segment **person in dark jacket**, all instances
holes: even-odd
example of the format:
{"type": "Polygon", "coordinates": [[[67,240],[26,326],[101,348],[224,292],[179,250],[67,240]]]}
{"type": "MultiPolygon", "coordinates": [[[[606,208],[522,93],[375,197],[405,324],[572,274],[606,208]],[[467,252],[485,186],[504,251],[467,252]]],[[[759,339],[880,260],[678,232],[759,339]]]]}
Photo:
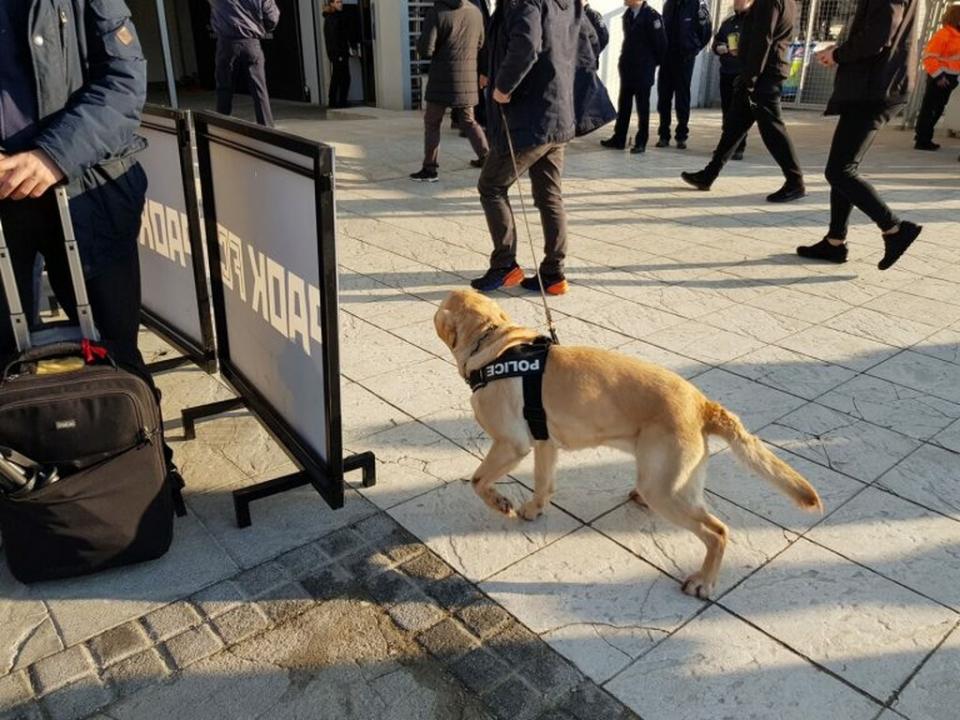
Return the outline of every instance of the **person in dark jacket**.
{"type": "Polygon", "coordinates": [[[617,116],[606,89],[598,75],[599,57],[609,42],[609,33],[602,16],[587,5],[586,0],[583,4],[583,16],[580,26],[574,85],[574,96],[576,127],[575,134],[579,137],[590,133],[608,123],[617,116]]]}
{"type": "MultiPolygon", "coordinates": [[[[143,368],[137,345],[140,309],[140,280],[138,240],[147,181],[134,155],[146,145],[136,133],[147,89],[146,62],[127,6],[120,0],[90,0],[68,3],[49,0],[0,3],[0,177],[0,216],[23,307],[28,314],[35,306],[33,275],[37,254],[43,254],[52,286],[67,314],[76,319],[75,301],[53,187],[65,184],[93,314],[101,336],[118,360],[143,368]]],[[[8,358],[15,353],[15,341],[8,321],[9,306],[0,292],[0,356],[8,358]]]]}
{"type": "Polygon", "coordinates": [[[886,253],[877,265],[880,270],[886,270],[896,262],[920,234],[922,227],[909,221],[901,221],[880,198],[873,187],[859,175],[859,166],[881,127],[903,108],[914,86],[917,65],[916,20],[917,0],[860,0],[845,42],[819,51],[816,57],[824,67],[837,67],[833,93],[825,113],[839,116],[824,175],[831,186],[830,204],[831,210],[830,225],[826,236],[814,245],[797,247],[800,257],[843,263],[847,258],[846,234],[850,215],[854,206],[864,212],[881,231],[886,253]]]}
{"type": "Polygon", "coordinates": [[[763,141],[785,176],[785,183],[779,190],[767,196],[768,202],[781,203],[796,200],[805,196],[803,174],[783,120],[780,100],[783,80],[789,76],[787,49],[792,39],[797,12],[795,0],[753,0],[743,19],[739,48],[742,70],[736,81],[730,112],[725,120],[721,137],[709,164],[699,172],[685,172],[681,174],[683,180],[699,190],[709,190],[725,165],[756,121],[763,141]]]}
{"type": "Polygon", "coordinates": [[[488,105],[488,136],[491,148],[477,185],[494,247],[488,272],[470,283],[477,290],[488,291],[520,284],[529,290],[540,290],[537,275],[525,279],[516,259],[517,231],[507,192],[519,174],[528,173],[534,204],[539,210],[544,233],[545,255],[539,268],[545,291],[556,295],[566,292],[567,284],[563,271],[567,239],[566,216],[562,201],[561,183],[565,146],[575,135],[574,76],[582,8],[580,0],[499,0],[489,28],[489,77],[492,88],[488,105]],[[516,155],[516,169],[511,156],[511,146],[516,155]]]}
{"type": "Polygon", "coordinates": [[[667,39],[661,15],[643,0],[623,0],[626,9],[622,16],[623,30],[623,40],[618,66],[620,85],[616,123],[613,136],[600,142],[605,147],[624,150],[634,103],[638,113],[638,129],[630,153],[644,153],[649,136],[650,96],[657,66],[663,61],[667,46],[667,39]]]}
{"type": "MultiPolygon", "coordinates": [[[[481,95],[478,103],[474,108],[474,114],[476,122],[482,127],[486,128],[486,103],[483,92],[487,83],[486,75],[487,57],[485,53],[485,44],[480,53],[478,60],[478,80],[481,90],[481,95]]],[[[488,0],[470,0],[480,11],[483,18],[483,26],[485,33],[490,24],[491,16],[488,0]]],[[[466,137],[465,131],[461,129],[461,137],[466,137]]]]}
{"type": "Polygon", "coordinates": [[[485,37],[481,12],[469,0],[435,0],[434,6],[427,14],[417,47],[420,57],[431,60],[425,98],[427,104],[424,116],[425,133],[423,162],[421,170],[410,175],[413,180],[425,182],[436,182],[438,178],[438,158],[442,122],[447,108],[451,109],[461,128],[465,131],[477,158],[473,163],[475,167],[481,167],[488,152],[487,140],[482,129],[475,121],[473,108],[479,100],[477,60],[485,37]]]}
{"type": "Polygon", "coordinates": [[[324,9],[324,41],[326,53],[331,66],[331,74],[328,101],[329,108],[347,108],[351,81],[349,65],[350,59],[356,52],[356,42],[347,18],[344,14],[342,0],[332,0],[324,9]]]}
{"type": "MultiPolygon", "coordinates": [[[[742,68],[739,52],[739,41],[742,29],[742,23],[748,4],[745,0],[734,0],[734,12],[722,22],[714,38],[712,50],[719,58],[719,81],[721,97],[721,104],[724,121],[727,124],[733,97],[735,80],[740,75],[742,68]]],[[[735,160],[742,160],[746,145],[745,135],[730,159],[735,160]]]]}
{"type": "Polygon", "coordinates": [[[712,24],[706,0],[666,0],[663,6],[663,18],[667,39],[667,51],[661,65],[658,82],[658,111],[660,118],[657,147],[669,147],[671,136],[672,107],[675,103],[677,121],[674,134],[677,149],[685,149],[689,133],[689,122],[691,99],[691,85],[696,56],[709,42],[712,35],[712,24]]]}
{"type": "Polygon", "coordinates": [[[279,9],[275,0],[211,0],[211,25],[217,40],[215,81],[217,98],[216,105],[217,112],[228,115],[232,112],[233,89],[235,78],[238,74],[245,76],[250,94],[253,100],[257,123],[270,127],[274,125],[265,74],[265,62],[260,40],[274,30],[279,20],[279,9]]]}

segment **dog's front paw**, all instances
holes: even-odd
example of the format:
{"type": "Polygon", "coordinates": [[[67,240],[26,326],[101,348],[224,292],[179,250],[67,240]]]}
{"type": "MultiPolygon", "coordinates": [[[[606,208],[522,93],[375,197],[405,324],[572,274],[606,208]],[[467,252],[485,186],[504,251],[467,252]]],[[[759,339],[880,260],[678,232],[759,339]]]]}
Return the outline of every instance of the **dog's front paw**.
{"type": "Polygon", "coordinates": [[[716,580],[707,580],[702,573],[697,572],[687,578],[683,584],[682,589],[684,593],[697,598],[707,600],[713,592],[716,580]]]}
{"type": "Polygon", "coordinates": [[[530,500],[522,505],[518,514],[524,519],[528,521],[534,521],[543,511],[542,507],[534,500],[530,500]]]}

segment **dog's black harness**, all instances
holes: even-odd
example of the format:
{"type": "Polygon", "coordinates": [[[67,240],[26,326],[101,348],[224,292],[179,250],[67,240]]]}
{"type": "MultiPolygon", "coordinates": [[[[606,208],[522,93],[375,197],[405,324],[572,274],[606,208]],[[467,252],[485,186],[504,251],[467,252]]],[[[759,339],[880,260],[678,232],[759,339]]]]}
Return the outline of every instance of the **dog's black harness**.
{"type": "Polygon", "coordinates": [[[522,378],[524,406],[523,413],[534,439],[545,440],[549,439],[546,415],[542,400],[542,380],[552,340],[544,336],[540,336],[531,342],[510,348],[492,362],[470,373],[467,381],[474,392],[484,387],[491,381],[517,377],[522,378]]]}

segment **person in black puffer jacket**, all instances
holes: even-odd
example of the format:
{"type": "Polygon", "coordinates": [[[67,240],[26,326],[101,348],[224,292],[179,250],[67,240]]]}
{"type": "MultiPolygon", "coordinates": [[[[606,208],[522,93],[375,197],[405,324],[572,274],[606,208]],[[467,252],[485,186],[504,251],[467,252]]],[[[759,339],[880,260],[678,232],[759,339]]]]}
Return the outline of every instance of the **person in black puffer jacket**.
{"type": "Polygon", "coordinates": [[[817,52],[817,58],[824,67],[837,67],[834,89],[825,114],[839,116],[824,175],[831,186],[831,219],[827,235],[815,245],[797,247],[797,253],[802,257],[841,263],[847,260],[846,232],[853,206],[863,211],[881,230],[886,252],[878,265],[879,270],[886,270],[894,264],[920,234],[922,227],[909,221],[901,221],[879,197],[873,187],[859,176],[859,166],[880,128],[903,108],[914,86],[917,66],[916,19],[917,0],[860,0],[846,40],[817,52]]]}
{"type": "Polygon", "coordinates": [[[689,131],[688,125],[690,113],[692,76],[697,55],[709,43],[712,33],[712,22],[706,0],[665,0],[663,7],[663,22],[667,37],[667,51],[660,67],[658,79],[658,110],[660,118],[658,147],[669,147],[671,133],[672,105],[676,108],[677,122],[674,135],[678,149],[685,149],[689,131]]]}
{"type": "MultiPolygon", "coordinates": [[[[721,98],[721,104],[724,122],[728,122],[734,91],[735,78],[741,73],[742,67],[739,52],[739,41],[742,29],[742,24],[748,5],[744,0],[734,0],[734,12],[722,22],[714,38],[712,49],[719,59],[719,78],[721,98]]],[[[746,145],[746,135],[730,159],[742,160],[746,145]]]]}
{"type": "Polygon", "coordinates": [[[488,145],[483,129],[475,122],[474,107],[479,101],[478,58],[484,43],[483,17],[479,9],[469,0],[436,0],[434,7],[429,10],[417,46],[420,57],[431,59],[426,95],[424,158],[421,170],[410,175],[411,179],[423,182],[436,182],[438,178],[438,158],[442,120],[447,108],[451,108],[461,128],[465,131],[477,157],[473,164],[477,167],[481,167],[488,151],[488,145]]]}

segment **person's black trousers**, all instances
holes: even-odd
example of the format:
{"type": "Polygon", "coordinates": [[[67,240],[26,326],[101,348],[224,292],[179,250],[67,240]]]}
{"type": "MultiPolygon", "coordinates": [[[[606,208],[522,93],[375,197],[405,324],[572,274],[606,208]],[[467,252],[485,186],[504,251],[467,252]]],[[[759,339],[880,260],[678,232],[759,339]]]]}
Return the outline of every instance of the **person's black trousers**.
{"type": "Polygon", "coordinates": [[[668,52],[659,70],[658,83],[658,111],[660,118],[658,133],[660,139],[669,141],[671,136],[672,106],[675,106],[677,122],[674,137],[679,142],[685,142],[689,135],[689,123],[691,100],[691,85],[696,56],[676,55],[668,52]]]}
{"type": "MultiPolygon", "coordinates": [[[[734,89],[734,82],[737,76],[736,74],[728,73],[721,73],[719,83],[721,98],[721,104],[724,127],[728,121],[727,119],[733,101],[734,89]]],[[[741,154],[745,151],[746,143],[746,134],[743,139],[737,147],[735,152],[741,154]]]]}
{"type": "Polygon", "coordinates": [[[634,147],[646,148],[649,137],[651,84],[635,85],[628,84],[621,81],[618,102],[618,110],[613,139],[617,144],[625,145],[634,104],[638,115],[638,129],[634,141],[634,147]]]}
{"type": "Polygon", "coordinates": [[[831,210],[829,237],[838,240],[846,239],[849,218],[853,207],[860,209],[884,232],[899,224],[900,220],[880,198],[873,187],[859,175],[859,166],[881,128],[897,111],[893,109],[855,109],[841,113],[835,131],[824,175],[831,186],[830,206],[831,210]]]}
{"type": "Polygon", "coordinates": [[[344,108],[348,106],[348,102],[351,80],[350,70],[349,68],[350,60],[349,56],[337,59],[331,61],[331,76],[329,92],[329,107],[334,108],[344,108]]]}
{"type": "Polygon", "coordinates": [[[228,115],[232,113],[234,79],[239,74],[246,78],[247,87],[253,101],[257,124],[273,127],[274,123],[268,92],[265,73],[265,60],[259,39],[240,39],[218,38],[217,43],[215,76],[216,84],[216,108],[219,113],[228,115]]]}
{"type": "Polygon", "coordinates": [[[739,82],[735,87],[728,114],[724,118],[723,128],[720,140],[705,171],[713,180],[718,176],[723,167],[746,137],[751,127],[756,123],[763,141],[768,150],[783,172],[787,183],[793,186],[803,184],[803,176],[795,149],[789,137],[783,120],[780,101],[781,91],[781,82],[761,79],[756,89],[750,96],[739,82]]]}
{"type": "Polygon", "coordinates": [[[941,117],[948,103],[951,94],[958,84],[957,76],[943,74],[937,78],[927,76],[925,91],[920,110],[917,118],[915,130],[915,142],[919,144],[927,144],[932,142],[935,126],[941,117]],[[940,87],[939,82],[942,78],[947,78],[947,87],[940,87]]]}
{"type": "MultiPolygon", "coordinates": [[[[36,304],[34,277],[37,254],[43,254],[51,284],[60,304],[71,319],[76,320],[75,298],[63,243],[63,234],[54,194],[52,190],[40,198],[15,201],[0,201],[0,215],[23,309],[30,316],[36,304]]],[[[136,238],[130,238],[130,251],[105,264],[95,275],[86,277],[86,284],[93,315],[102,340],[109,345],[117,358],[134,365],[143,365],[137,346],[141,300],[140,272],[136,238]]],[[[0,293],[0,358],[7,359],[16,355],[16,345],[9,319],[9,307],[4,293],[0,293]]]]}

